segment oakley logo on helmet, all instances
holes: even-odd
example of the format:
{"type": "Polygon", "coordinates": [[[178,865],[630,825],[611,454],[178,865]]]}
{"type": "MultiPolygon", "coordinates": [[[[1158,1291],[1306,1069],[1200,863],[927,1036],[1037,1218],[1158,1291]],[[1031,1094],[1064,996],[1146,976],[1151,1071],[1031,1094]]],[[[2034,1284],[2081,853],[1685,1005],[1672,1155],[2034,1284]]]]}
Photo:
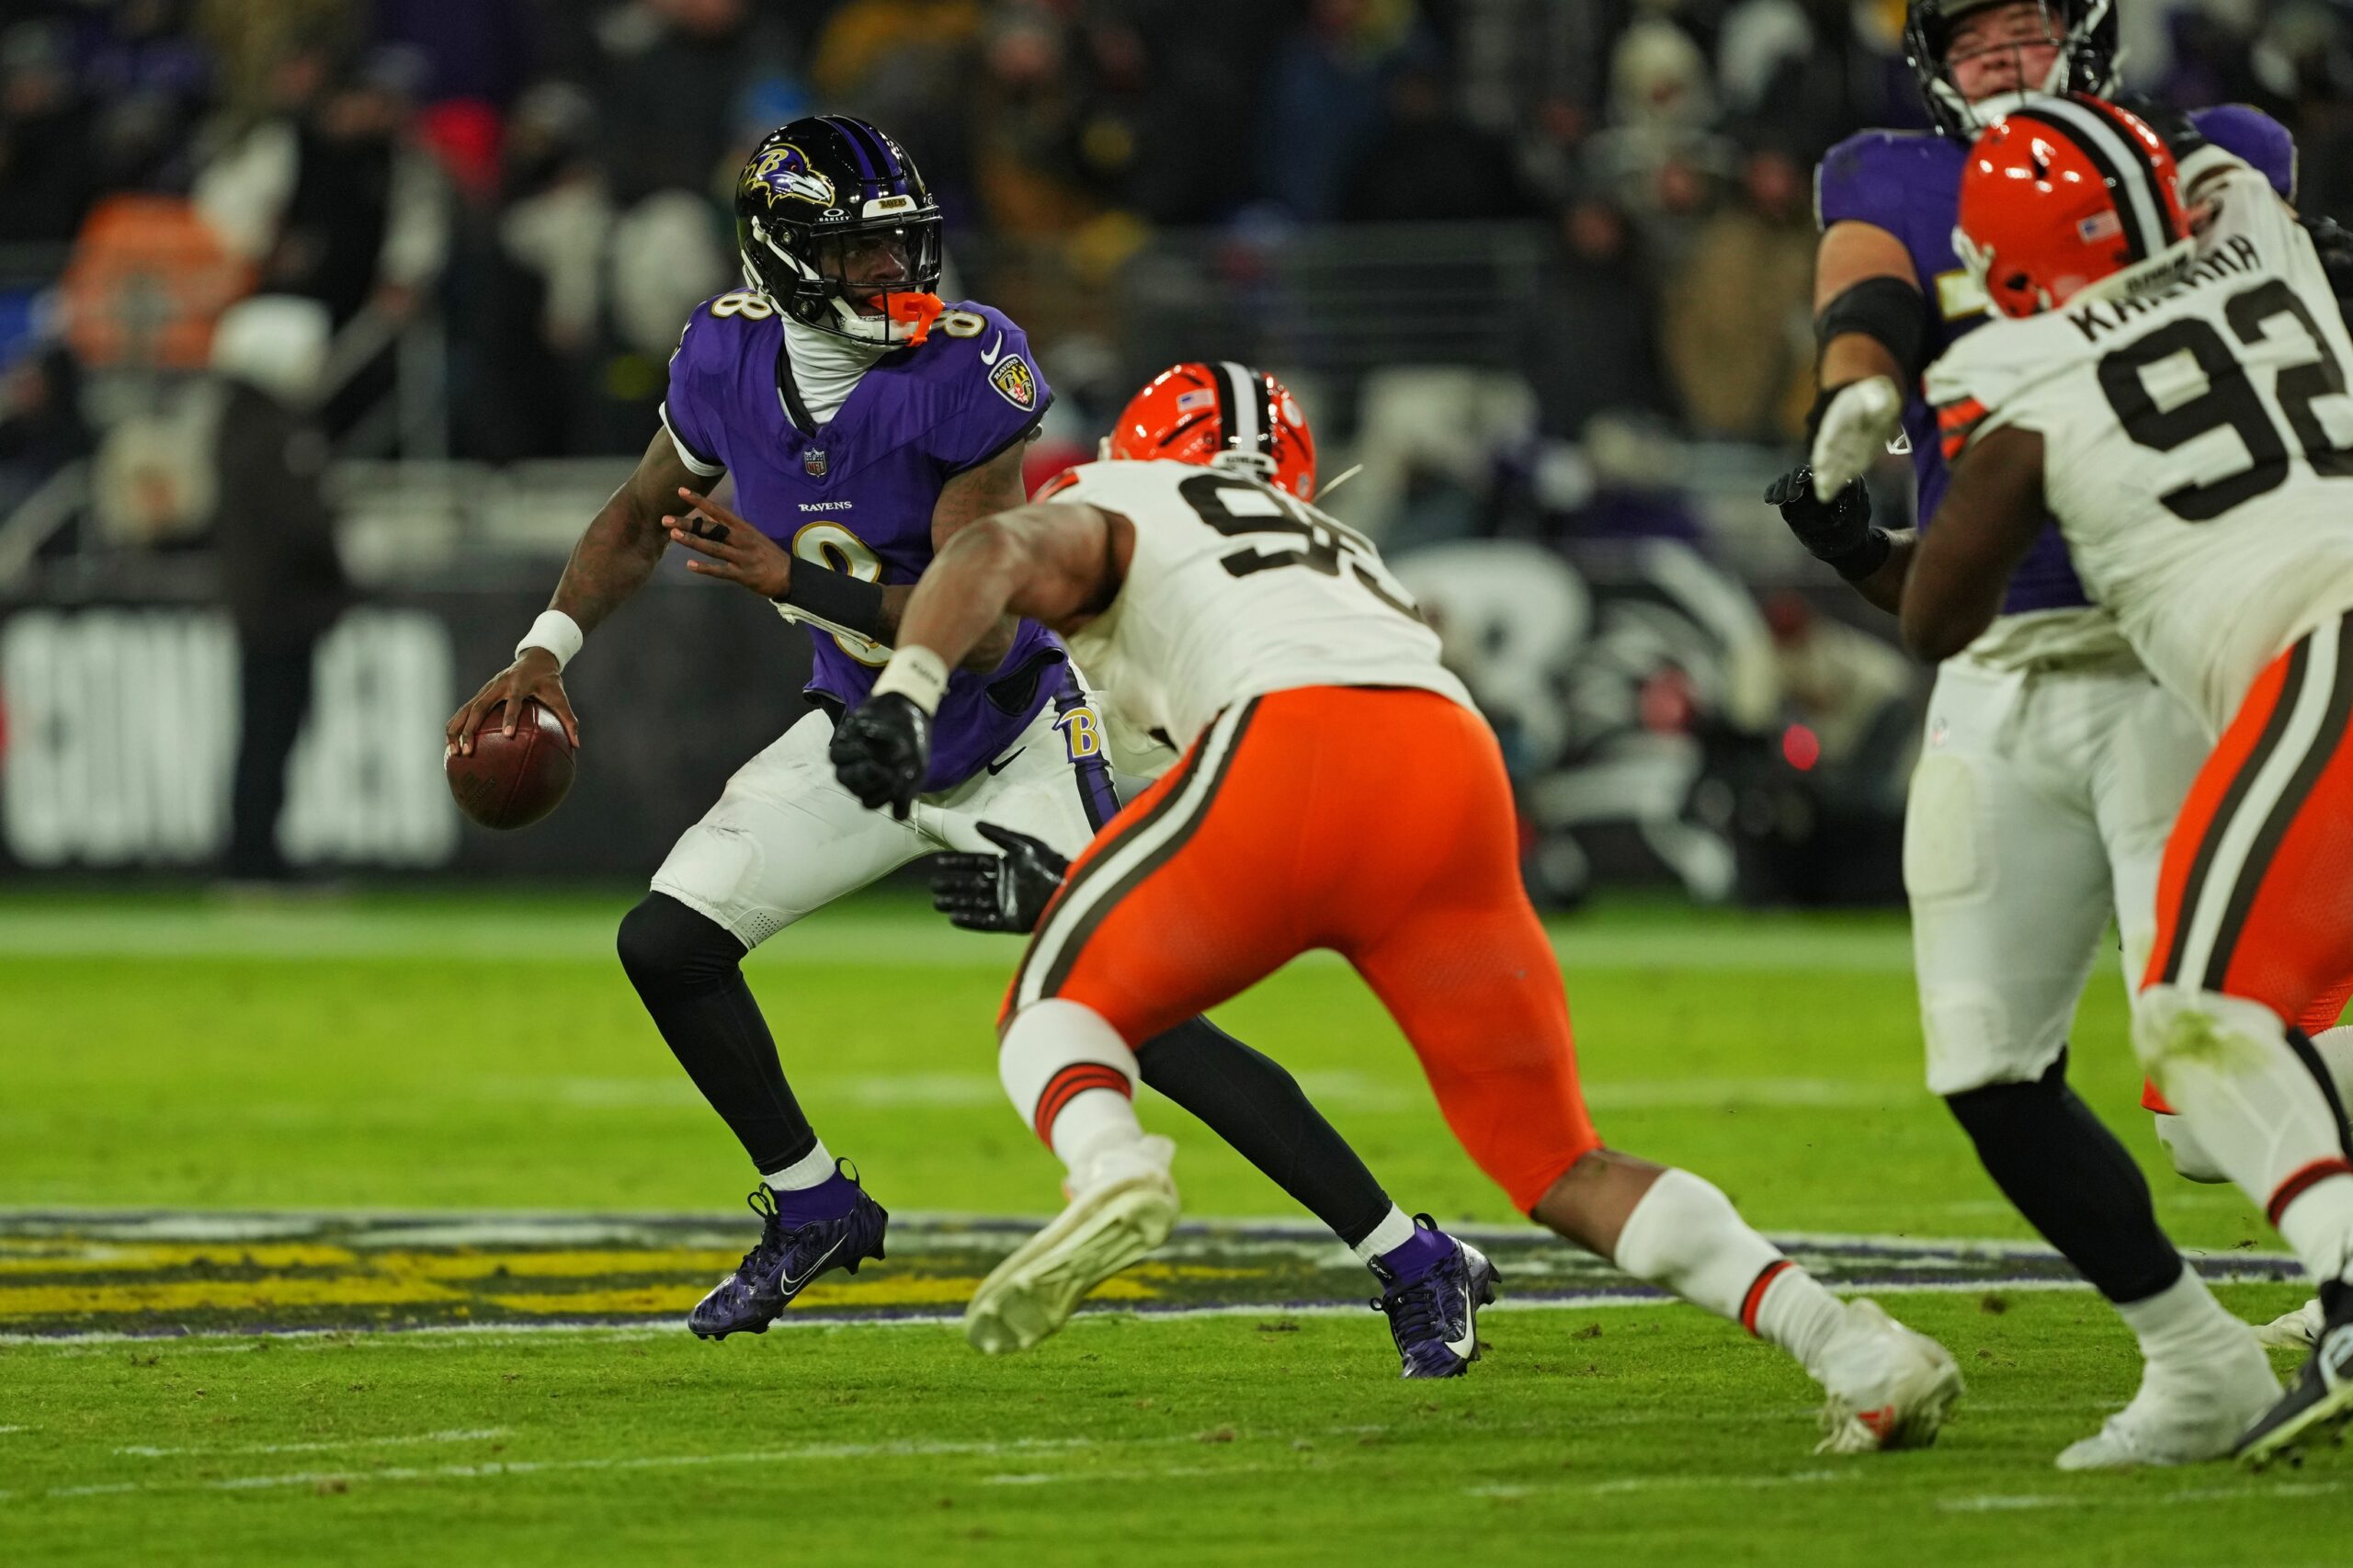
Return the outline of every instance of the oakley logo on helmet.
{"type": "Polygon", "coordinates": [[[805,153],[789,143],[765,149],[747,165],[743,178],[745,195],[763,194],[770,206],[783,199],[804,200],[821,208],[833,208],[836,198],[833,182],[813,168],[805,153]]]}

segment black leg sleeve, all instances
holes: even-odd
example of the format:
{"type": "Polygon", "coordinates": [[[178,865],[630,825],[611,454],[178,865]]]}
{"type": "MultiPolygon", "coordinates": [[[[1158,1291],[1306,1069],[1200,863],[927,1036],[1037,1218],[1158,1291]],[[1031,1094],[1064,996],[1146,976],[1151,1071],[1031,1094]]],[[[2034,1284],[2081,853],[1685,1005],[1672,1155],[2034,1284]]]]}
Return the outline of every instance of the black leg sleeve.
{"type": "Polygon", "coordinates": [[[720,925],[666,895],[654,892],[631,911],[620,924],[618,944],[621,962],[665,1040],[704,1096],[733,1130],[759,1172],[774,1172],[810,1153],[817,1139],[784,1078],[776,1047],[739,966],[745,947],[720,925]]]}
{"type": "Polygon", "coordinates": [[[2119,1141],[2066,1085],[2064,1055],[2043,1078],[2036,1082],[1995,1085],[1949,1096],[1946,1102],[1973,1142],[1983,1165],[2018,1211],[2109,1300],[2123,1305],[2153,1296],[2174,1283],[2185,1265],[2155,1220],[2147,1180],[2119,1141]]]}
{"type": "Polygon", "coordinates": [[[1142,1043],[1136,1051],[1142,1081],[1190,1112],[1351,1246],[1370,1233],[1392,1206],[1389,1197],[1350,1146],[1309,1101],[1292,1075],[1278,1062],[1218,1028],[1205,1018],[1196,1017],[1142,1043]]]}

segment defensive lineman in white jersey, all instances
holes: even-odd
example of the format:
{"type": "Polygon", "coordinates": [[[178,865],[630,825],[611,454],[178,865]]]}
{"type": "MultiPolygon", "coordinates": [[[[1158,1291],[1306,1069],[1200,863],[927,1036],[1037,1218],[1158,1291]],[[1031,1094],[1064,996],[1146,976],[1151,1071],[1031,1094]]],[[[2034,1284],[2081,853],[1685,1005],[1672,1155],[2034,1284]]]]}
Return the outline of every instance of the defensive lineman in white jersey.
{"type": "Polygon", "coordinates": [[[1903,590],[1904,641],[1927,658],[1948,658],[1982,633],[2047,511],[2058,518],[2088,591],[2109,609],[2147,668],[2220,733],[2170,836],[2157,888],[2155,941],[2135,1001],[2134,1041],[2153,1079],[2215,1163],[2266,1210],[2318,1282],[2324,1322],[2299,1384],[2249,1426],[2236,1450],[2258,1463],[2353,1416],[2353,1138],[2346,1128],[2342,1087],[2295,1021],[2353,974],[2353,442],[2352,347],[2312,243],[2258,175],[2231,164],[2197,184],[2194,212],[2165,142],[2115,106],[2086,97],[2028,106],[1978,138],[1962,182],[1959,246],[2005,320],[1962,341],[1929,371],[1927,386],[1956,472],[1937,527],[1924,538],[1903,590]]]}
{"type": "MultiPolygon", "coordinates": [[[[1438,659],[1438,642],[1367,542],[1272,477],[1233,471],[1212,445],[1201,466],[1161,460],[1188,430],[1181,406],[1164,431],[1131,404],[1111,443],[1145,458],[1088,467],[1051,500],[995,517],[935,560],[911,598],[893,660],[830,748],[840,780],[870,806],[900,806],[924,776],[930,709],[961,647],[1005,611],[1032,618],[1070,638],[1123,720],[1184,748],[1175,766],[1095,838],[1046,908],[1001,1012],[1000,1074],[1016,1106],[1069,1169],[1070,1207],[984,1280],[967,1312],[967,1336],[988,1352],[1027,1347],[1058,1329],[1086,1291],[1165,1239],[1177,1208],[1166,1140],[1143,1137],[1131,1108],[1132,1042],[1149,1038],[1161,1012],[1227,1000],[1309,948],[1337,950],[1366,978],[1412,1043],[1455,1136],[1521,1211],[1635,1275],[1668,1287],[1790,1351],[1825,1388],[1825,1451],[1854,1452],[1928,1443],[1961,1385],[1951,1357],[1866,1301],[1842,1302],[1742,1221],[1725,1196],[1699,1177],[1604,1147],[1584,1108],[1558,964],[1519,880],[1516,813],[1495,737],[1438,659]]],[[[1495,1277],[1476,1250],[1455,1243],[1435,1274],[1437,1330],[1457,1355],[1476,1354],[1475,1312],[1495,1277]]]]}

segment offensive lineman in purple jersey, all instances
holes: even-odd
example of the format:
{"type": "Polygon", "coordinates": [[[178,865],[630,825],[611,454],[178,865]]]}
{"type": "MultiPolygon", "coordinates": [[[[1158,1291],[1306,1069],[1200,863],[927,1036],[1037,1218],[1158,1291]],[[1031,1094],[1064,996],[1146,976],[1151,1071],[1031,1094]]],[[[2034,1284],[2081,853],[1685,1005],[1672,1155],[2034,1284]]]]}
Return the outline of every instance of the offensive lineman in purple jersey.
{"type": "MultiPolygon", "coordinates": [[[[2138,976],[2153,937],[2162,846],[2208,743],[2189,711],[2154,685],[2105,613],[2088,605],[2054,524],[2014,578],[2004,613],[1967,654],[1940,666],[1908,806],[1904,856],[1930,1089],[1944,1097],[2003,1193],[2117,1308],[2139,1338],[2147,1369],[2131,1404],[2058,1458],[2063,1469],[2107,1468],[2218,1459],[2279,1393],[2256,1334],[2222,1309],[2158,1228],[2146,1182],[2123,1147],[2066,1084],[2067,1029],[2113,914],[2122,932],[2127,984],[2138,976]]],[[[1935,131],[1866,131],[1832,150],[1818,173],[1817,333],[1821,347],[1811,459],[1768,492],[1802,542],[1882,608],[1895,609],[1915,536],[1873,528],[1859,473],[1892,437],[1908,438],[1924,527],[1930,527],[1947,482],[1935,415],[1920,399],[1919,374],[1946,346],[1984,323],[1985,302],[1955,255],[1952,240],[1963,160],[1976,131],[2037,94],[2112,87],[2116,28],[2112,0],[1912,0],[1905,42],[1935,131]]],[[[2184,161],[2185,187],[2207,139],[2261,169],[2284,196],[2293,183],[2293,147],[2283,129],[2254,110],[2233,108],[2185,118],[2149,110],[2184,161]]]]}
{"type": "MultiPolygon", "coordinates": [[[[657,432],[631,477],[591,523],[516,659],[450,719],[449,744],[462,750],[501,702],[509,732],[523,699],[538,699],[579,734],[560,676],[587,632],[645,581],[676,528],[740,538],[760,589],[816,639],[811,713],[737,772],[716,806],[680,839],[620,929],[620,957],[664,1038],[761,1174],[750,1202],[764,1221],[760,1241],[688,1316],[703,1337],[765,1329],[814,1278],[882,1255],[886,1213],[825,1149],[795,1100],[739,963],[745,951],[831,901],[934,850],[984,851],[983,823],[1073,856],[1117,809],[1098,721],[1061,643],[1034,623],[1006,619],[950,680],[923,795],[903,821],[867,811],[836,782],[825,753],[837,720],[867,699],[909,594],[939,544],[972,520],[1024,504],[1020,452],[1051,399],[1018,326],[983,304],[945,305],[931,292],[941,272],[940,212],[915,167],[893,141],[861,120],[831,115],[796,120],[764,139],[743,170],[735,204],[745,286],[699,306],[681,335],[657,432]],[[743,517],[702,494],[732,473],[743,517]]],[[[1141,1050],[1142,1078],[1199,1118],[1326,1223],[1375,1270],[1407,1377],[1461,1372],[1421,1300],[1454,1244],[1404,1216],[1279,1064],[1196,1018],[1141,1050]]]]}

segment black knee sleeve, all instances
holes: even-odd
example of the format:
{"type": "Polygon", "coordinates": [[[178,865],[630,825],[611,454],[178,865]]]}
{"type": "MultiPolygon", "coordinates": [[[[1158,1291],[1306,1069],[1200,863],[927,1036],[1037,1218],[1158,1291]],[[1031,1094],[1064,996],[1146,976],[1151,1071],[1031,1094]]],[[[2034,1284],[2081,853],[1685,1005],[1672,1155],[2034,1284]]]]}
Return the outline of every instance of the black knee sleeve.
{"type": "Polygon", "coordinates": [[[714,921],[664,893],[651,892],[621,919],[616,944],[623,967],[641,994],[726,983],[730,975],[738,972],[745,949],[743,943],[714,921]]]}
{"type": "Polygon", "coordinates": [[[2125,1149],[2066,1084],[2064,1056],[2041,1080],[1997,1085],[1947,1096],[1947,1104],[1974,1144],[1982,1164],[2018,1210],[2106,1297],[2125,1304],[2154,1295],[2177,1280],[2184,1263],[2155,1221],[2146,1180],[2125,1149]]]}
{"type": "Polygon", "coordinates": [[[814,1149],[817,1138],[786,1083],[773,1040],[740,968],[745,946],[714,921],[661,892],[651,892],[621,922],[616,943],[623,967],[666,1042],[710,1104],[731,1126],[758,1171],[775,1173],[814,1149]]]}
{"type": "Polygon", "coordinates": [[[1392,1200],[1347,1143],[1312,1104],[1290,1074],[1276,1062],[1198,1017],[1142,1043],[1136,1051],[1142,1080],[1192,1114],[1351,1246],[1364,1239],[1388,1213],[1392,1200]]]}

